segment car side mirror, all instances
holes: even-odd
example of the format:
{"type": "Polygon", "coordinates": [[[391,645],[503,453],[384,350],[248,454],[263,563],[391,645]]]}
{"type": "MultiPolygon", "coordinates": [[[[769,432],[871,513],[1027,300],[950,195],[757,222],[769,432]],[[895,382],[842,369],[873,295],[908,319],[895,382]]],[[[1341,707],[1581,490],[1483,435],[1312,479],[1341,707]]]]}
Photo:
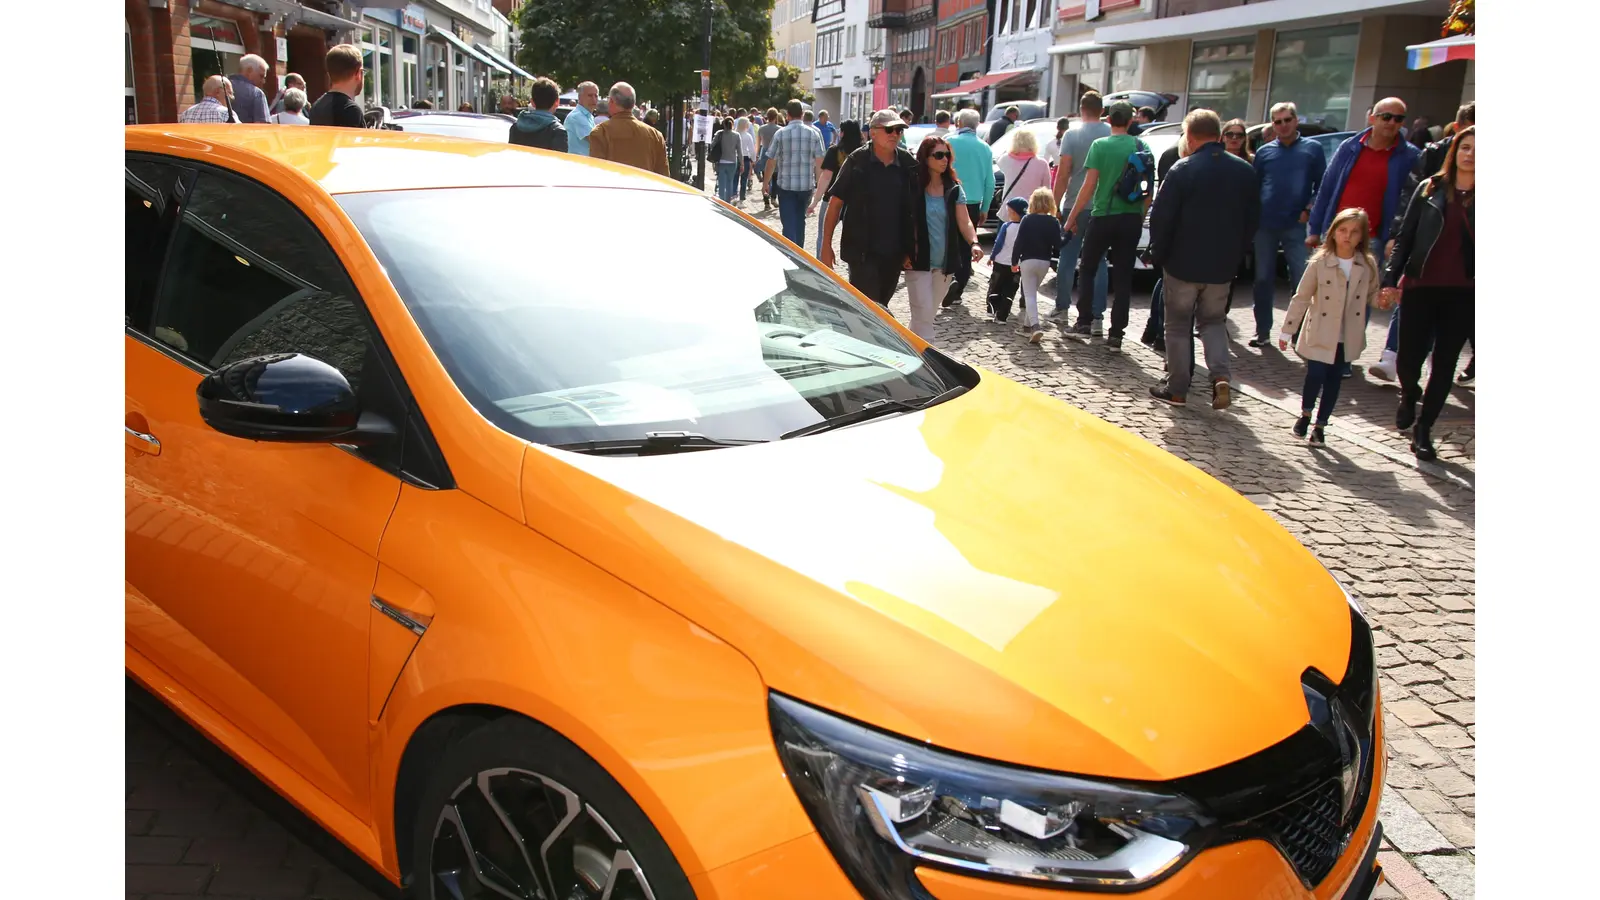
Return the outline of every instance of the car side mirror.
{"type": "Polygon", "coordinates": [[[201,417],[210,427],[226,435],[252,440],[273,442],[369,444],[395,432],[390,424],[370,414],[363,415],[353,389],[338,368],[303,354],[276,354],[245,359],[222,366],[203,379],[196,391],[201,417]]]}

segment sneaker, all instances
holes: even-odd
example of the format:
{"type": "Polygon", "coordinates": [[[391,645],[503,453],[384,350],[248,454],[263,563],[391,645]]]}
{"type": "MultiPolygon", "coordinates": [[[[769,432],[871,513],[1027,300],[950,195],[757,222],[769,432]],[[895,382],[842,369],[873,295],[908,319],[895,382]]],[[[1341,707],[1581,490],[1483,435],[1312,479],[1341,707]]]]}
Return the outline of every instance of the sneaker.
{"type": "Polygon", "coordinates": [[[1096,319],[1091,324],[1091,335],[1096,337],[1103,336],[1104,332],[1104,326],[1102,320],[1096,319]]]}
{"type": "Polygon", "coordinates": [[[1270,339],[1266,338],[1257,337],[1249,340],[1248,346],[1252,348],[1265,348],[1271,345],[1270,339]]]}
{"type": "Polygon", "coordinates": [[[1030,344],[1038,345],[1042,342],[1043,332],[1042,327],[1035,327],[1030,334],[1028,339],[1030,344]]]}
{"type": "Polygon", "coordinates": [[[1122,339],[1120,336],[1111,336],[1106,341],[1106,348],[1109,352],[1116,353],[1121,353],[1122,339]]]}
{"type": "Polygon", "coordinates": [[[1055,310],[1050,314],[1050,318],[1056,322],[1064,324],[1068,322],[1072,311],[1072,307],[1063,307],[1055,310]]]}
{"type": "Polygon", "coordinates": [[[1309,444],[1314,447],[1326,447],[1326,440],[1323,425],[1318,424],[1310,431],[1309,444]]]}
{"type": "Polygon", "coordinates": [[[1475,382],[1474,371],[1475,359],[1468,363],[1466,368],[1457,379],[1457,384],[1466,387],[1472,387],[1475,382]]]}
{"type": "Polygon", "coordinates": [[[1221,410],[1228,408],[1231,403],[1231,385],[1225,380],[1219,379],[1213,383],[1213,394],[1212,409],[1221,410]]]}
{"type": "Polygon", "coordinates": [[[1392,351],[1384,350],[1378,363],[1367,367],[1368,375],[1381,381],[1392,382],[1397,379],[1396,364],[1396,354],[1392,351]]]}
{"type": "Polygon", "coordinates": [[[1185,398],[1176,396],[1171,393],[1165,385],[1154,385],[1149,390],[1150,394],[1153,398],[1174,406],[1185,406],[1186,402],[1185,398]]]}
{"type": "Polygon", "coordinates": [[[1092,333],[1088,323],[1080,321],[1079,323],[1062,331],[1067,336],[1076,339],[1086,341],[1090,338],[1092,333]]]}
{"type": "Polygon", "coordinates": [[[1311,421],[1311,416],[1308,414],[1303,414],[1296,422],[1293,428],[1293,432],[1296,437],[1302,439],[1306,438],[1311,421]]]}
{"type": "Polygon", "coordinates": [[[1029,325],[1025,321],[1021,321],[1015,329],[1015,333],[1025,336],[1030,336],[1035,329],[1029,325]]]}

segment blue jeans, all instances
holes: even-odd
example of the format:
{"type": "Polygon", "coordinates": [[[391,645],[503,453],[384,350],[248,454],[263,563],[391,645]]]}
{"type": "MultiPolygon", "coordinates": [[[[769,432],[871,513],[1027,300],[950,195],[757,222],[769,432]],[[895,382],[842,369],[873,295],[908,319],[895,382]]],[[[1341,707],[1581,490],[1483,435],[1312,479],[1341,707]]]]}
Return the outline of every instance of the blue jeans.
{"type": "Polygon", "coordinates": [[[778,200],[782,234],[798,247],[804,248],[805,214],[812,192],[789,190],[779,188],[775,191],[778,200]]]}
{"type": "MultiPolygon", "coordinates": [[[[1055,314],[1064,314],[1073,304],[1073,274],[1078,264],[1083,238],[1093,217],[1086,211],[1078,219],[1080,226],[1062,247],[1058,261],[1055,314]]],[[[1094,275],[1093,313],[1097,321],[1104,313],[1107,305],[1108,269],[1107,261],[1103,256],[1094,275]]]]}
{"type": "Polygon", "coordinates": [[[1257,338],[1264,341],[1272,339],[1275,290],[1276,258],[1280,244],[1288,263],[1290,288],[1297,288],[1304,271],[1310,251],[1306,244],[1306,229],[1304,225],[1297,224],[1281,229],[1258,229],[1254,239],[1255,270],[1254,293],[1254,309],[1257,338]]]}
{"type": "Polygon", "coordinates": [[[747,198],[754,168],[752,159],[748,157],[744,157],[740,164],[739,189],[738,197],[741,202],[747,199],[747,198]]]}
{"type": "Polygon", "coordinates": [[[716,164],[717,194],[720,200],[732,203],[736,196],[738,184],[737,175],[738,162],[718,161],[716,164]]]}
{"type": "Polygon", "coordinates": [[[1343,369],[1349,364],[1344,355],[1344,345],[1341,341],[1337,346],[1335,360],[1331,363],[1325,363],[1315,360],[1306,359],[1306,374],[1302,394],[1301,412],[1308,417],[1315,411],[1317,425],[1327,425],[1336,406],[1342,385],[1343,369]]]}

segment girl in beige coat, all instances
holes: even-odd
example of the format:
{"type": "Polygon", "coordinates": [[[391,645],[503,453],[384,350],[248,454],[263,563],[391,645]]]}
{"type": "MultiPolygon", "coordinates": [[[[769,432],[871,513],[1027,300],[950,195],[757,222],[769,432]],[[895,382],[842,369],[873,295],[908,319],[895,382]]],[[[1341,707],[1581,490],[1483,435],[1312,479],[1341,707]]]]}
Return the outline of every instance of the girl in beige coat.
{"type": "Polygon", "coordinates": [[[1300,332],[1295,349],[1306,362],[1307,369],[1302,398],[1302,415],[1293,428],[1297,437],[1305,437],[1314,411],[1318,419],[1309,439],[1311,446],[1325,446],[1324,430],[1337,403],[1345,361],[1356,359],[1364,350],[1368,307],[1379,300],[1381,281],[1377,264],[1368,249],[1370,226],[1366,213],[1358,208],[1342,210],[1331,223],[1325,243],[1309,261],[1284,320],[1284,330],[1279,339],[1280,349],[1287,349],[1293,331],[1300,332]]]}

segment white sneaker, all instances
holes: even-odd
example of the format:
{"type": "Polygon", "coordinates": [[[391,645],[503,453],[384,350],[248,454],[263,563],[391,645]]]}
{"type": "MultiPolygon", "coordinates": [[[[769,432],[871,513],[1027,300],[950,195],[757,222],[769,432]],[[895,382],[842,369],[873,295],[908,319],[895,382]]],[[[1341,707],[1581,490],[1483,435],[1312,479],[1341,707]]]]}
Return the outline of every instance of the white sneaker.
{"type": "Polygon", "coordinates": [[[1371,376],[1385,382],[1394,382],[1397,377],[1396,365],[1397,361],[1396,352],[1384,350],[1378,363],[1367,367],[1366,371],[1371,376]]]}
{"type": "Polygon", "coordinates": [[[1103,336],[1104,332],[1104,326],[1103,321],[1099,319],[1096,319],[1091,322],[1091,334],[1094,336],[1103,336]]]}

